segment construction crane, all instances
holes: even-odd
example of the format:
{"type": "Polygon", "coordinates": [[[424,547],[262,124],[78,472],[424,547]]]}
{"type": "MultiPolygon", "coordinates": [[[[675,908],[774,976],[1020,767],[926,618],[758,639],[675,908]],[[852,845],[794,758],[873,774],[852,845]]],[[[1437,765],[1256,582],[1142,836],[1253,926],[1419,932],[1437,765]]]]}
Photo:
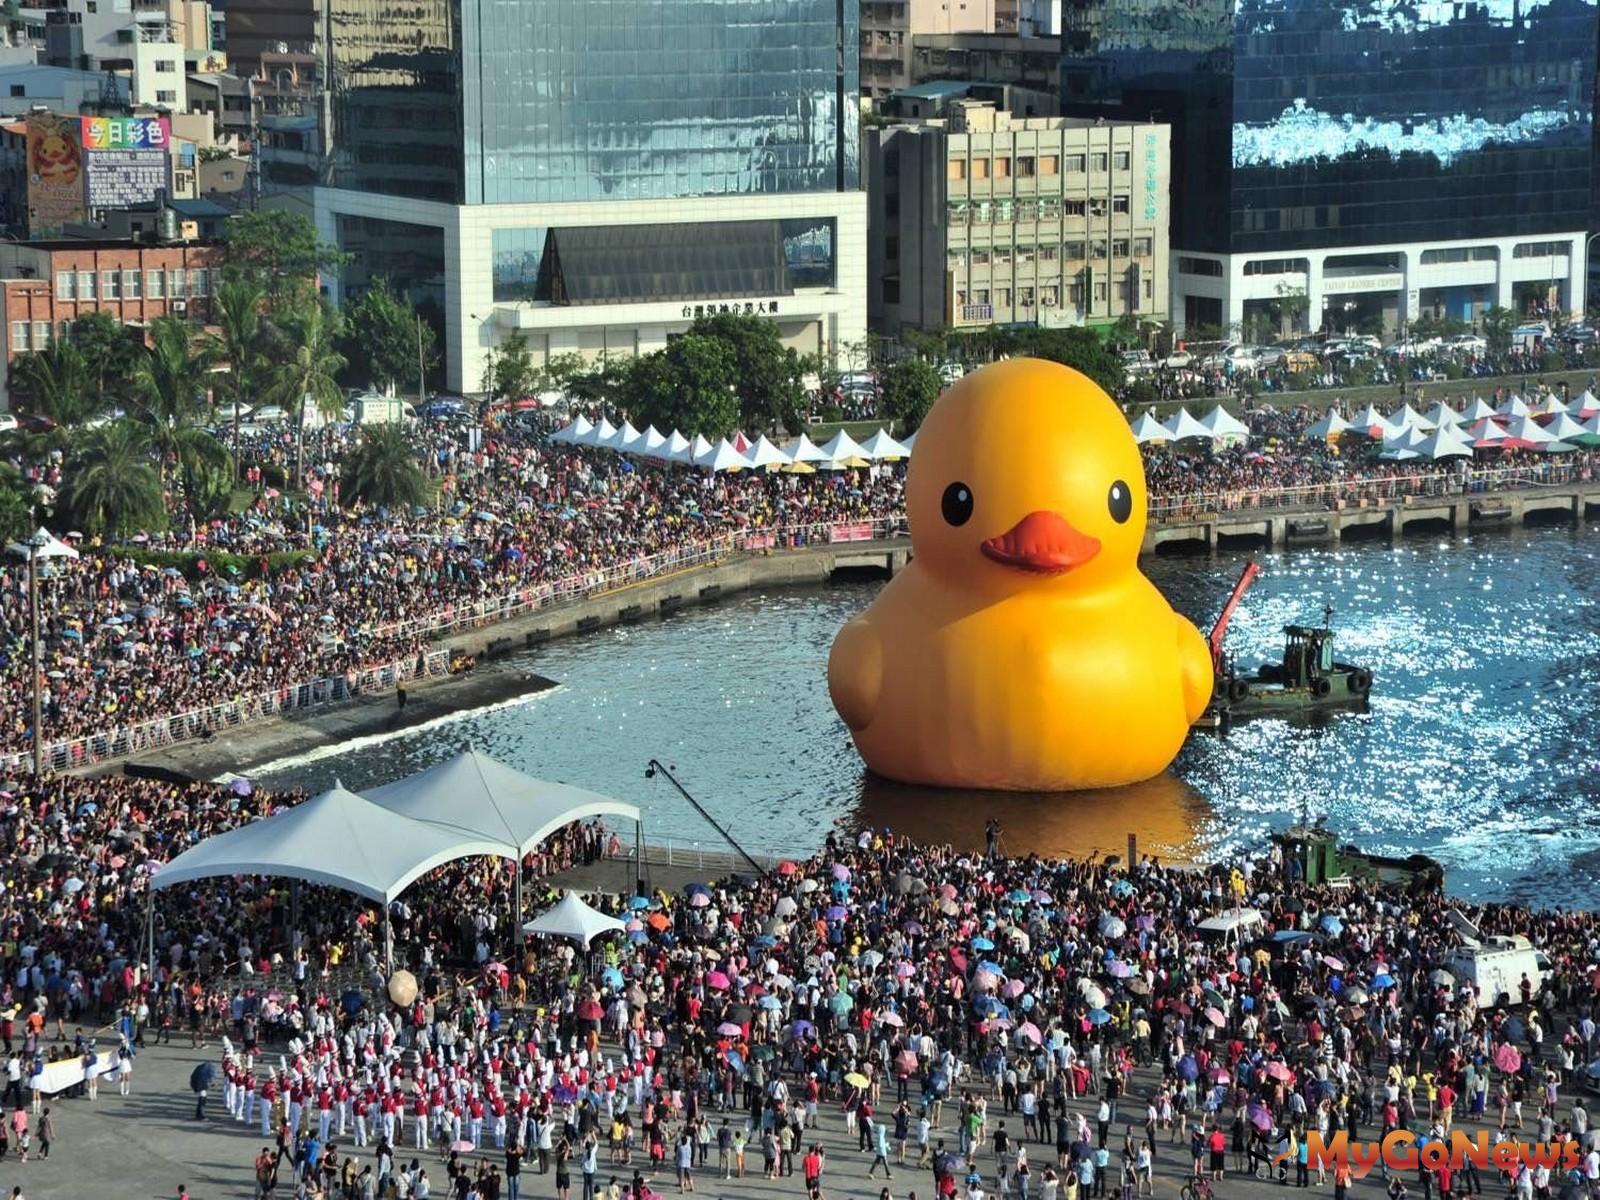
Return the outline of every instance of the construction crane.
{"type": "Polygon", "coordinates": [[[1250,560],[1246,564],[1242,572],[1209,635],[1208,641],[1214,671],[1220,674],[1223,668],[1223,644],[1227,628],[1244,596],[1262,570],[1256,561],[1250,560]]]}

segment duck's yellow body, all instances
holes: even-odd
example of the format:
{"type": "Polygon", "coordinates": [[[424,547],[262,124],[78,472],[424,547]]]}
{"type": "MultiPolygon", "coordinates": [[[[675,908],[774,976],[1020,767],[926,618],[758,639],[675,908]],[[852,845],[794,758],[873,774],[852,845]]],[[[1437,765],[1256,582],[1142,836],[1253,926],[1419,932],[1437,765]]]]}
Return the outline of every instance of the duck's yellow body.
{"type": "Polygon", "coordinates": [[[1025,359],[997,364],[969,375],[938,400],[920,430],[907,482],[913,561],[836,639],[829,661],[829,690],[867,765],[884,777],[929,785],[1049,791],[1114,786],[1149,778],[1167,767],[1212,692],[1211,662],[1205,641],[1137,569],[1145,521],[1145,489],[1141,459],[1123,414],[1090,379],[1057,364],[1025,359]]]}

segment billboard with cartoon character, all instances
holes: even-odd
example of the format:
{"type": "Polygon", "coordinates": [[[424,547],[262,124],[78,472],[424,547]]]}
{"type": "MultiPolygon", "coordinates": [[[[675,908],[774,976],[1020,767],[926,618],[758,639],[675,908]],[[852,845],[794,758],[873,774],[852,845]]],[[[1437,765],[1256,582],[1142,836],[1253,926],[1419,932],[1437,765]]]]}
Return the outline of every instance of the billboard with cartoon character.
{"type": "Polygon", "coordinates": [[[85,215],[84,200],[83,156],[79,139],[80,119],[36,113],[27,120],[28,227],[30,238],[59,236],[65,225],[82,221],[85,215]]]}

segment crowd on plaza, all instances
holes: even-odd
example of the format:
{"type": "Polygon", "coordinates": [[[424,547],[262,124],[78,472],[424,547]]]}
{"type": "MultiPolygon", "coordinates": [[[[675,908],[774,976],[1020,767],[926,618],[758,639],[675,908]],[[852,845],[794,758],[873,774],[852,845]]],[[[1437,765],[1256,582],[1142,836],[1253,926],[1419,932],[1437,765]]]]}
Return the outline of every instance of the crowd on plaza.
{"type": "MultiPolygon", "coordinates": [[[[1519,1166],[1500,1181],[1508,1196],[1587,1200],[1600,1190],[1600,1139],[1583,1100],[1600,990],[1600,920],[1592,914],[1465,906],[1391,887],[1308,888],[1279,853],[1206,871],[977,855],[866,833],[762,879],[730,880],[632,900],[626,929],[592,953],[545,945],[518,966],[490,960],[465,977],[427,945],[410,949],[421,992],[412,1004],[342,1009],[301,993],[311,1023],[285,1055],[257,1052],[250,1008],[234,1008],[232,1049],[221,1056],[224,1111],[266,1143],[256,1168],[263,1195],[517,1197],[532,1174],[553,1174],[554,1194],[646,1198],[667,1187],[694,1191],[695,1176],[788,1178],[811,1199],[853,1194],[820,1145],[821,1130],[842,1134],[889,1186],[942,1197],[1068,1200],[1147,1194],[1157,1158],[1221,1191],[1230,1174],[1331,1183],[1341,1198],[1355,1185],[1346,1166],[1309,1159],[1310,1135],[1364,1137],[1404,1128],[1424,1142],[1459,1128],[1487,1128],[1493,1139],[1575,1144],[1574,1166],[1519,1166]],[[1485,933],[1524,933],[1548,956],[1553,970],[1516,1011],[1480,1005],[1475,990],[1441,971],[1452,938],[1446,908],[1464,910],[1485,933]],[[1248,906],[1262,912],[1266,927],[1239,943],[1208,936],[1200,921],[1248,906]]],[[[1365,1186],[1449,1198],[1496,1188],[1471,1165],[1376,1173],[1365,1186]]]]}
{"type": "MultiPolygon", "coordinates": [[[[822,537],[833,523],[897,519],[903,510],[903,466],[808,474],[717,473],[658,467],[607,452],[551,445],[539,426],[511,425],[474,442],[466,420],[419,423],[419,453],[443,488],[441,506],[399,513],[344,509],[337,502],[339,464],[356,435],[341,425],[309,433],[304,447],[315,508],[298,507],[265,483],[265,465],[282,469],[292,460],[289,435],[248,434],[239,445],[257,500],[238,516],[195,524],[179,511],[170,530],[112,545],[79,545],[80,559],[55,561],[42,589],[43,725],[48,741],[83,738],[247,696],[288,696],[296,687],[396,663],[415,671],[427,643],[419,624],[474,603],[547,595],[559,581],[606,578],[605,572],[646,559],[644,570],[668,569],[723,538],[770,532],[779,545],[822,537]],[[184,568],[152,556],[162,551],[192,554],[184,568]],[[236,555],[215,567],[206,555],[236,555]]],[[[1151,501],[1169,505],[1315,484],[1354,497],[1379,488],[1435,486],[1446,472],[1438,464],[1382,462],[1361,447],[1306,440],[1302,432],[1320,413],[1261,408],[1251,414],[1253,437],[1243,445],[1181,444],[1146,448],[1151,501]]],[[[0,685],[21,694],[29,678],[30,610],[26,567],[11,555],[0,566],[0,685]]],[[[32,736],[29,706],[13,704],[0,722],[0,751],[27,751],[32,736]]],[[[1562,458],[1563,472],[1593,472],[1595,453],[1583,450],[1562,458]]],[[[41,469],[39,482],[59,483],[59,464],[41,469]]]]}

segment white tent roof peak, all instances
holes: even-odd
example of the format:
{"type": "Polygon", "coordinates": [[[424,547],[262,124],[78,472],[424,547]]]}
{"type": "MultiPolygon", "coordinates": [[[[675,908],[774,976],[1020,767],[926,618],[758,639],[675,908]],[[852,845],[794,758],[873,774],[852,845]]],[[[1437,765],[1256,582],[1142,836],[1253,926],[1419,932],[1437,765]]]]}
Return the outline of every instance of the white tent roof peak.
{"type": "Polygon", "coordinates": [[[696,459],[696,464],[715,472],[733,469],[748,469],[751,465],[748,457],[737,449],[732,441],[724,437],[703,457],[696,459]]]}
{"type": "Polygon", "coordinates": [[[1183,440],[1191,438],[1210,438],[1214,436],[1211,431],[1193,417],[1185,407],[1181,407],[1164,423],[1164,427],[1174,440],[1183,440]]]}
{"type": "Polygon", "coordinates": [[[761,434],[746,455],[752,468],[789,465],[791,460],[784,452],[769,440],[765,434],[761,434]]]}
{"type": "Polygon", "coordinates": [[[1495,409],[1480,397],[1474,396],[1473,400],[1462,416],[1461,423],[1466,424],[1471,424],[1496,415],[1495,409]]]}
{"type": "Polygon", "coordinates": [[[577,942],[586,949],[594,938],[608,933],[625,931],[625,922],[596,910],[582,899],[576,892],[568,890],[560,901],[533,920],[523,925],[523,933],[558,937],[577,942]]]}
{"type": "Polygon", "coordinates": [[[80,556],[78,551],[56,537],[43,526],[39,526],[33,533],[21,541],[9,544],[6,549],[11,553],[24,559],[50,560],[55,559],[76,559],[80,556]]]}
{"type": "Polygon", "coordinates": [[[1155,442],[1166,442],[1172,440],[1172,435],[1154,416],[1151,412],[1147,411],[1138,416],[1132,424],[1131,429],[1136,442],[1140,445],[1155,442]]]}
{"type": "Polygon", "coordinates": [[[551,436],[551,441],[572,444],[583,444],[592,431],[593,426],[586,416],[580,414],[551,436]]]}
{"type": "Polygon", "coordinates": [[[1227,437],[1246,437],[1250,434],[1248,427],[1230,414],[1219,403],[1200,420],[1199,424],[1208,430],[1214,438],[1227,437]]]}
{"type": "Polygon", "coordinates": [[[580,788],[533,777],[470,748],[427,770],[368,791],[367,798],[389,812],[463,835],[496,842],[503,856],[523,855],[556,830],[571,822],[601,815],[618,815],[639,821],[639,809],[634,805],[580,788]]]}
{"type": "Polygon", "coordinates": [[[860,445],[865,455],[875,461],[901,459],[909,456],[909,452],[905,446],[890,435],[885,428],[881,427],[860,445]]]}
{"type": "Polygon", "coordinates": [[[828,460],[829,456],[813,443],[806,434],[802,433],[781,448],[791,462],[823,462],[828,460]]]}
{"type": "Polygon", "coordinates": [[[832,462],[853,458],[870,458],[869,453],[845,431],[841,429],[820,448],[825,460],[832,462]]]}
{"type": "Polygon", "coordinates": [[[1391,426],[1397,429],[1404,428],[1413,428],[1427,431],[1436,427],[1437,423],[1429,420],[1416,411],[1409,403],[1403,403],[1389,414],[1388,421],[1391,426]]]}
{"type": "Polygon", "coordinates": [[[660,432],[652,424],[643,432],[643,439],[638,451],[646,455],[655,456],[668,441],[668,437],[660,432]]]}
{"type": "Polygon", "coordinates": [[[688,460],[697,465],[704,465],[702,460],[709,458],[715,447],[703,434],[697,434],[690,445],[688,451],[688,460]]]}
{"type": "Polygon", "coordinates": [[[659,456],[669,461],[678,462],[689,462],[691,455],[691,442],[675,429],[659,452],[659,456]]]}
{"type": "Polygon", "coordinates": [[[1336,406],[1330,406],[1323,417],[1306,429],[1306,437],[1314,439],[1324,439],[1336,437],[1351,428],[1350,423],[1342,417],[1336,406]]]}

